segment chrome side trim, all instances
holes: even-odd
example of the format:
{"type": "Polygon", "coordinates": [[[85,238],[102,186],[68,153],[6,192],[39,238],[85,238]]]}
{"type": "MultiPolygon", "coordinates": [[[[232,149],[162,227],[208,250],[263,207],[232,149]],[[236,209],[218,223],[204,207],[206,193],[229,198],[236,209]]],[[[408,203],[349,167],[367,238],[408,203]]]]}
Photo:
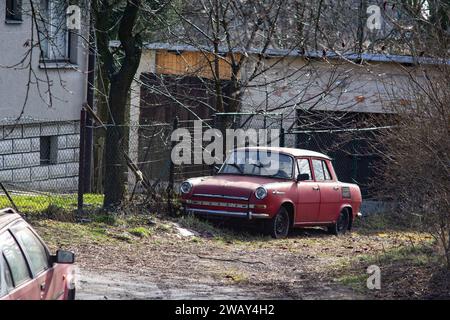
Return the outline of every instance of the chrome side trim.
{"type": "Polygon", "coordinates": [[[196,208],[187,208],[186,210],[189,212],[195,212],[213,214],[219,215],[230,216],[241,217],[246,218],[248,217],[248,213],[244,212],[234,212],[219,210],[198,209],[196,208]]]}
{"type": "Polygon", "coordinates": [[[270,217],[269,214],[261,213],[255,214],[257,213],[250,213],[250,217],[253,218],[268,218],[270,217]]]}
{"type": "Polygon", "coordinates": [[[186,208],[187,213],[188,212],[197,213],[201,213],[217,215],[235,217],[246,218],[250,219],[254,218],[258,219],[260,218],[262,219],[269,218],[269,214],[261,213],[255,214],[257,213],[247,212],[233,212],[221,210],[197,209],[199,208],[186,208]]]}
{"type": "Polygon", "coordinates": [[[219,198],[235,200],[239,200],[248,201],[249,199],[248,197],[232,196],[221,195],[213,194],[193,194],[193,196],[202,197],[219,198]]]}

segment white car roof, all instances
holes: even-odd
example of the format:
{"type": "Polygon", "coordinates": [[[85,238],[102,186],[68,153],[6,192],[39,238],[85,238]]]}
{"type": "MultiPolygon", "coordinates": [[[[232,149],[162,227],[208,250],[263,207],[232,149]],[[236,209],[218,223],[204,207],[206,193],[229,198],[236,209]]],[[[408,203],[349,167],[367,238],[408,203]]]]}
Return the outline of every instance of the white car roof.
{"type": "Polygon", "coordinates": [[[238,148],[235,150],[245,150],[254,151],[258,150],[274,152],[282,153],[291,155],[295,157],[314,157],[327,159],[331,160],[331,158],[324,154],[310,150],[293,148],[277,147],[248,147],[244,148],[238,148]]]}

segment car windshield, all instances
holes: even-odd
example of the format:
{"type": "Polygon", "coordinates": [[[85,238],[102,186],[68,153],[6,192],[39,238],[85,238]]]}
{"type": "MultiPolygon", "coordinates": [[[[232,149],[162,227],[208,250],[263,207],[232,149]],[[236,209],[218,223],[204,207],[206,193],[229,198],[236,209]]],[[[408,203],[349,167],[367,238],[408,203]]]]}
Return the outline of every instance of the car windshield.
{"type": "Polygon", "coordinates": [[[218,174],[248,175],[269,177],[287,179],[291,179],[293,170],[293,161],[291,157],[287,155],[261,150],[255,151],[239,150],[237,151],[233,151],[227,159],[218,174]]]}

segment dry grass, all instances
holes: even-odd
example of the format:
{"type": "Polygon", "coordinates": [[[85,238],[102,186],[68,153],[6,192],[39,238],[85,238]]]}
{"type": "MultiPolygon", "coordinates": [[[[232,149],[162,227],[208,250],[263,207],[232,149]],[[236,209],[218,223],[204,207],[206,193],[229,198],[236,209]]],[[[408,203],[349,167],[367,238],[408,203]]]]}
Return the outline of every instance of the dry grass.
{"type": "Polygon", "coordinates": [[[295,230],[288,239],[274,240],[261,234],[258,230],[235,224],[216,224],[190,217],[167,219],[162,217],[141,215],[127,216],[93,215],[88,223],[81,224],[43,219],[32,220],[33,224],[52,248],[63,247],[76,251],[79,264],[84,268],[96,270],[125,271],[148,276],[163,282],[166,277],[180,279],[180,286],[187,282],[229,283],[266,292],[270,297],[315,299],[320,298],[400,298],[445,297],[445,287],[436,285],[443,276],[440,270],[440,261],[433,258],[434,249],[432,239],[428,234],[404,227],[389,228],[385,221],[377,221],[378,217],[356,223],[354,232],[341,237],[331,236],[321,229],[295,230]],[[372,264],[379,264],[382,269],[382,290],[375,292],[364,289],[367,277],[366,268],[372,264]],[[183,237],[176,232],[175,223],[192,230],[198,235],[193,237],[183,237]],[[404,281],[414,281],[414,286],[404,281]],[[411,276],[404,278],[407,271],[411,276]]]}

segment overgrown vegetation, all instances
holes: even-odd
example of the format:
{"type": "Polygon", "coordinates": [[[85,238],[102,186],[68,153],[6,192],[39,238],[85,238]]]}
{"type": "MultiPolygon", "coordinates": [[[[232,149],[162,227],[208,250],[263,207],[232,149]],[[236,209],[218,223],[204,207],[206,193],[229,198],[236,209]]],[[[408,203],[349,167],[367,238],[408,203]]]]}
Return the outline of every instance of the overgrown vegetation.
{"type": "Polygon", "coordinates": [[[403,99],[408,102],[403,105],[394,105],[390,107],[396,114],[395,126],[388,130],[381,131],[377,137],[376,148],[383,151],[383,161],[381,166],[380,179],[381,194],[383,198],[396,204],[395,211],[409,219],[420,220],[418,225],[425,231],[429,232],[435,237],[441,253],[446,260],[450,271],[450,141],[450,107],[450,97],[448,86],[450,79],[450,70],[447,64],[434,67],[424,67],[411,74],[404,95],[398,94],[394,95],[395,100],[403,99]],[[412,101],[406,98],[413,97],[412,101]]]}

